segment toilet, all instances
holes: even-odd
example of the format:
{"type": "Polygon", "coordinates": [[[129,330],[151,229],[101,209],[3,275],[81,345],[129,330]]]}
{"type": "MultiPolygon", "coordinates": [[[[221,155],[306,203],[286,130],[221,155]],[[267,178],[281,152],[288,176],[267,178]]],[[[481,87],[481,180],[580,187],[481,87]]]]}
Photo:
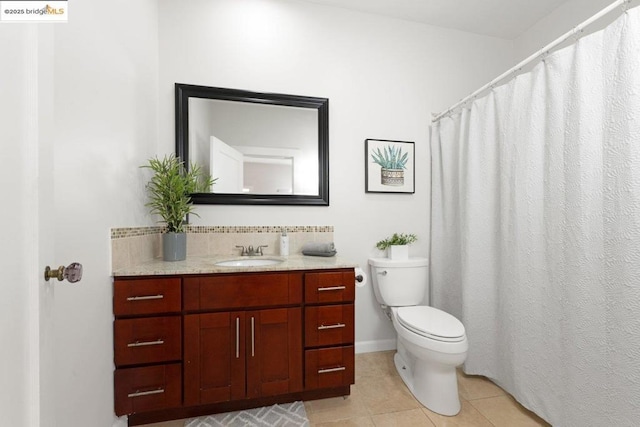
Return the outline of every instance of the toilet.
{"type": "Polygon", "coordinates": [[[373,286],[376,298],[391,320],[397,334],[397,351],[394,357],[395,366],[403,380],[416,399],[433,412],[449,416],[456,415],[460,410],[461,406],[458,394],[456,367],[465,362],[468,349],[468,342],[463,324],[452,315],[428,305],[429,293],[428,258],[409,258],[405,260],[392,260],[388,258],[370,258],[369,262],[373,286]]]}

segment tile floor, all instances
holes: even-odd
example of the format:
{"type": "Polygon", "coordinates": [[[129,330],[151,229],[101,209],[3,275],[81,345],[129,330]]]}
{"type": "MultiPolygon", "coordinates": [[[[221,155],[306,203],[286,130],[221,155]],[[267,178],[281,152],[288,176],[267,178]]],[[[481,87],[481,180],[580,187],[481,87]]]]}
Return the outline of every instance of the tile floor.
{"type": "MultiPolygon", "coordinates": [[[[458,379],[462,408],[461,412],[455,417],[441,416],[423,407],[411,394],[397,373],[393,361],[393,351],[360,354],[356,355],[356,381],[351,390],[351,395],[346,399],[341,397],[305,402],[305,409],[310,420],[311,426],[319,427],[340,426],[353,426],[398,427],[413,426],[436,427],[526,427],[549,426],[546,422],[520,405],[500,388],[484,377],[468,376],[459,372],[458,379]]],[[[182,427],[185,421],[181,420],[147,425],[147,427],[182,427]]]]}

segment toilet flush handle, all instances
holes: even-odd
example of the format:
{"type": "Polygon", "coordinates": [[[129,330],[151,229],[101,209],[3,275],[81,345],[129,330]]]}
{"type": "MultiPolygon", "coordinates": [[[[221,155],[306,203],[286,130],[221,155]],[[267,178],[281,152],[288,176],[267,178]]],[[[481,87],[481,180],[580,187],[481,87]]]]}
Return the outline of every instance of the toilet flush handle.
{"type": "Polygon", "coordinates": [[[376,274],[386,276],[388,274],[387,270],[383,270],[381,271],[380,271],[376,274]]]}

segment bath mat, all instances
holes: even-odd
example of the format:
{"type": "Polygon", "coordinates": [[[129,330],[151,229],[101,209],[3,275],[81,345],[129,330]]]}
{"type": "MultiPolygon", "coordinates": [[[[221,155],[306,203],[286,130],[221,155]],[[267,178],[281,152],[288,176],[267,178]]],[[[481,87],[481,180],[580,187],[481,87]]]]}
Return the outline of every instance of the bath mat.
{"type": "Polygon", "coordinates": [[[191,419],[185,422],[185,427],[245,427],[249,426],[254,427],[309,427],[310,425],[303,403],[299,401],[286,404],[277,404],[270,406],[233,412],[221,413],[198,418],[191,419]]]}

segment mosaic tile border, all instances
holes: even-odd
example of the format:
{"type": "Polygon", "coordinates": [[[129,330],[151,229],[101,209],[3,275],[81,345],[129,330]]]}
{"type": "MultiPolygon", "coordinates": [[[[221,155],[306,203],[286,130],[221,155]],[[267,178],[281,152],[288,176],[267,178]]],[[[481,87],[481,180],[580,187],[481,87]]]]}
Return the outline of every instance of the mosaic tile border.
{"type": "Polygon", "coordinates": [[[153,226],[149,227],[131,227],[111,228],[111,239],[115,239],[141,236],[157,234],[162,232],[166,228],[163,226],[153,226]]]}
{"type": "MultiPolygon", "coordinates": [[[[300,232],[318,233],[329,232],[334,233],[334,226],[186,226],[186,232],[198,234],[217,233],[279,233],[284,227],[289,233],[300,232]]],[[[157,234],[162,233],[166,227],[160,226],[153,226],[149,227],[133,227],[111,228],[111,239],[116,239],[157,234]]]]}

